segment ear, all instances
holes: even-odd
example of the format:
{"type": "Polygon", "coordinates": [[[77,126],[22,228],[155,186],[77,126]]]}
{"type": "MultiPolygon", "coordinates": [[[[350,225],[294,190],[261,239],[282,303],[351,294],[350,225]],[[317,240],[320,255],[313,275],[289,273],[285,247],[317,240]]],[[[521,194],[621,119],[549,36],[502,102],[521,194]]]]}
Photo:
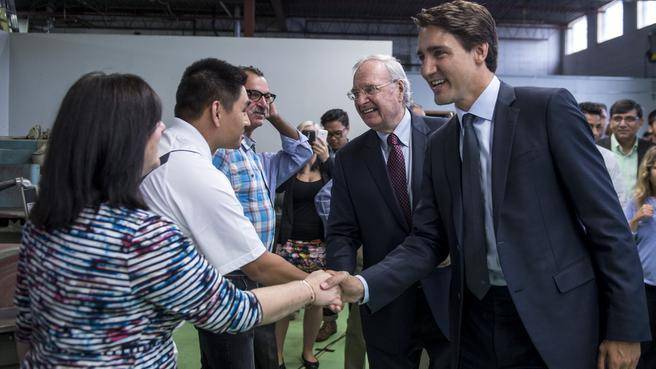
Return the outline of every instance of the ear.
{"type": "Polygon", "coordinates": [[[487,43],[483,43],[473,47],[472,52],[474,56],[474,60],[478,65],[483,64],[485,63],[485,59],[487,58],[489,50],[489,44],[487,43]]]}
{"type": "Polygon", "coordinates": [[[224,111],[223,107],[220,102],[221,101],[216,100],[211,102],[211,104],[209,108],[210,112],[210,116],[212,123],[213,126],[218,127],[220,126],[220,121],[224,113],[224,111]]]}
{"type": "Polygon", "coordinates": [[[406,87],[404,83],[401,80],[397,81],[397,82],[399,86],[399,101],[403,102],[406,87]]]}

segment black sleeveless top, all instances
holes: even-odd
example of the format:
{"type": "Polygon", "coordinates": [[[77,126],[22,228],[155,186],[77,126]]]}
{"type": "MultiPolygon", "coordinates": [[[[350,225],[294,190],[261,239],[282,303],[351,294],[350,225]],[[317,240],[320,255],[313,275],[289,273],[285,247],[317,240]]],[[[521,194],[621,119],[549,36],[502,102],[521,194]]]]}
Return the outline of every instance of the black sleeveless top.
{"type": "Polygon", "coordinates": [[[294,178],[293,205],[293,219],[292,230],[290,238],[296,240],[307,241],[324,238],[323,224],[317,213],[314,202],[314,198],[323,186],[324,182],[320,179],[313,182],[302,182],[298,178],[294,178]]]}

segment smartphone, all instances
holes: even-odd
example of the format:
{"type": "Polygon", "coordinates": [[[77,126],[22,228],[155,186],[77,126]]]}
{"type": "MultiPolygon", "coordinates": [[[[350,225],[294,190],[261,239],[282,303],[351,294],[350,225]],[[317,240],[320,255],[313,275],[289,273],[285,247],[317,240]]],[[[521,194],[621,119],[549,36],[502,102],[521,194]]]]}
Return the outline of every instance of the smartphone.
{"type": "Polygon", "coordinates": [[[37,199],[37,190],[35,186],[25,187],[20,186],[20,190],[26,219],[28,218],[32,208],[35,203],[37,199]]]}
{"type": "Polygon", "coordinates": [[[323,129],[319,129],[317,133],[317,137],[323,140],[323,142],[325,142],[327,141],[328,131],[323,129]]]}
{"type": "Polygon", "coordinates": [[[314,142],[316,139],[316,132],[314,131],[308,131],[303,133],[306,134],[306,135],[310,144],[314,143],[314,142]]]}

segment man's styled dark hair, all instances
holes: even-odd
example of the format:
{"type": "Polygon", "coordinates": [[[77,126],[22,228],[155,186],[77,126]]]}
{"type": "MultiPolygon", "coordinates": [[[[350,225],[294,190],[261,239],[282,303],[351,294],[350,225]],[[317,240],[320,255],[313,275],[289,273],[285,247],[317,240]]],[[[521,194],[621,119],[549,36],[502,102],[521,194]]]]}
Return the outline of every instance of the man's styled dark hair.
{"type": "Polygon", "coordinates": [[[256,67],[251,65],[252,66],[239,66],[240,69],[245,73],[251,73],[259,77],[264,77],[264,75],[262,71],[256,67]]]}
{"type": "Polygon", "coordinates": [[[601,116],[603,113],[603,108],[601,104],[593,102],[581,102],[583,103],[579,103],[579,109],[580,109],[582,113],[586,114],[597,115],[601,116]]]}
{"type": "Polygon", "coordinates": [[[656,108],[655,110],[651,111],[648,116],[648,121],[647,119],[648,124],[650,124],[656,121],[656,108]]]}
{"type": "Polygon", "coordinates": [[[622,114],[627,113],[635,109],[638,117],[640,119],[642,118],[643,114],[641,106],[636,102],[629,99],[617,100],[611,107],[609,114],[611,117],[615,114],[622,114]]]}
{"type": "Polygon", "coordinates": [[[176,95],[175,116],[187,121],[198,119],[206,108],[214,101],[220,101],[226,110],[231,111],[234,103],[240,96],[241,88],[246,82],[246,74],[238,68],[224,61],[213,58],[205,58],[197,61],[186,68],[177,89],[176,95]]]}
{"type": "Polygon", "coordinates": [[[495,72],[497,67],[498,47],[498,41],[495,22],[492,16],[486,8],[479,4],[462,0],[455,0],[427,9],[423,9],[416,15],[412,18],[416,25],[422,28],[430,26],[435,26],[441,28],[450,33],[458,40],[465,50],[469,51],[476,46],[485,43],[489,44],[488,53],[485,61],[488,69],[492,72],[495,72]]]}
{"type": "Polygon", "coordinates": [[[145,81],[138,76],[127,74],[107,74],[94,72],[83,76],[69,89],[62,102],[53,126],[40,182],[39,197],[30,215],[31,221],[37,226],[52,230],[69,226],[85,207],[97,207],[104,202],[111,206],[147,209],[138,191],[143,168],[146,143],[161,119],[161,103],[159,97],[145,81]]]}
{"type": "Polygon", "coordinates": [[[321,116],[320,121],[321,125],[325,128],[325,124],[332,121],[339,121],[345,128],[349,129],[349,121],[348,114],[344,110],[337,108],[331,109],[327,111],[321,116]]]}

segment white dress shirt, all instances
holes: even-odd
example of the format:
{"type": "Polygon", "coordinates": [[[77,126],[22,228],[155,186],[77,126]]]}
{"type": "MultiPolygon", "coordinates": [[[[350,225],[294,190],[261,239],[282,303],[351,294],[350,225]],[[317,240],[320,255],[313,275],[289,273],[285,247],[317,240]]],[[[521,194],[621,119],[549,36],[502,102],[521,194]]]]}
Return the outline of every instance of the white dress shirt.
{"type": "Polygon", "coordinates": [[[143,179],[140,188],[145,201],[151,210],[174,221],[181,229],[185,235],[193,240],[197,248],[220,273],[224,275],[237,269],[261,256],[266,250],[252,224],[244,215],[242,206],[237,199],[228,178],[212,165],[212,155],[208,143],[196,128],[181,119],[175,118],[173,124],[164,131],[159,146],[159,156],[171,152],[167,162],[154,170],[143,179]]]}

